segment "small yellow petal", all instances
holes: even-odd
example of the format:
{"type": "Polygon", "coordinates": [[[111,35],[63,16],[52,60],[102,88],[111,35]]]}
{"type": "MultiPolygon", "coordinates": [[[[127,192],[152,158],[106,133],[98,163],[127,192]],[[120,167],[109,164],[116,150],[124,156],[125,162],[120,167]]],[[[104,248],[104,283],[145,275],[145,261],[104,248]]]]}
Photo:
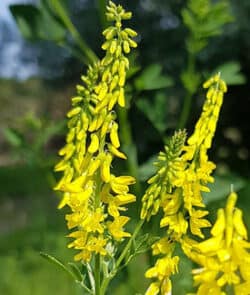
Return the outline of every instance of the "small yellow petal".
{"type": "Polygon", "coordinates": [[[94,133],[95,134],[91,134],[91,142],[88,148],[88,152],[93,154],[94,153],[98,150],[99,146],[99,140],[98,136],[94,133]]]}

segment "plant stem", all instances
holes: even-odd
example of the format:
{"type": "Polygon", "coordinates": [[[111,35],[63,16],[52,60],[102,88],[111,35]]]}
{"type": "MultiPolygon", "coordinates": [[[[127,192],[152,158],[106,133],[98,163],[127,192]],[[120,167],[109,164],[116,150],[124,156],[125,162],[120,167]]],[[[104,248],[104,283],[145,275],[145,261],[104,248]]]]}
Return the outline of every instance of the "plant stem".
{"type": "Polygon", "coordinates": [[[68,15],[66,10],[63,6],[59,0],[51,0],[51,4],[62,21],[71,34],[76,43],[77,43],[79,47],[86,57],[86,59],[85,64],[92,63],[96,62],[98,59],[96,55],[83,39],[78,31],[74,25],[71,21],[68,15]]]}
{"type": "Polygon", "coordinates": [[[95,295],[100,295],[100,254],[96,254],[95,257],[95,269],[94,273],[95,281],[95,295]]]}
{"type": "Polygon", "coordinates": [[[193,95],[189,92],[188,91],[185,97],[181,113],[177,128],[178,131],[178,129],[182,129],[186,126],[188,119],[191,108],[192,96],[193,95]]]}
{"type": "MultiPolygon", "coordinates": [[[[193,90],[186,88],[184,83],[184,87],[186,91],[186,96],[185,96],[183,105],[180,117],[178,124],[177,129],[182,129],[186,126],[189,116],[191,109],[191,107],[192,97],[196,90],[197,89],[193,90]]],[[[195,73],[195,55],[194,55],[191,53],[189,53],[188,60],[187,68],[186,72],[189,73],[190,77],[195,73]]]]}
{"type": "Polygon", "coordinates": [[[128,171],[130,175],[134,177],[137,181],[135,185],[135,192],[138,197],[141,193],[141,186],[139,180],[138,182],[139,176],[139,170],[138,163],[137,150],[135,144],[133,144],[132,136],[131,127],[130,123],[128,119],[128,109],[126,108],[118,108],[118,117],[120,128],[121,141],[123,145],[124,149],[124,150],[129,156],[126,162],[128,171]]]}
{"type": "Polygon", "coordinates": [[[100,295],[104,295],[107,288],[110,282],[114,276],[115,276],[119,269],[119,267],[123,260],[127,254],[127,253],[131,247],[131,245],[133,241],[136,237],[140,230],[144,222],[144,221],[142,218],[138,223],[135,229],[133,234],[130,238],[128,242],[124,248],[122,252],[117,260],[115,268],[110,274],[109,276],[105,277],[102,283],[100,295]]]}
{"type": "Polygon", "coordinates": [[[107,3],[107,1],[105,0],[97,0],[98,9],[99,13],[99,16],[102,28],[105,29],[108,25],[107,19],[105,14],[107,3]]]}
{"type": "Polygon", "coordinates": [[[144,219],[141,219],[138,223],[135,229],[133,234],[130,238],[127,244],[123,250],[120,256],[117,261],[116,266],[117,270],[118,268],[125,257],[127,253],[130,248],[133,241],[139,232],[144,222],[144,219]]]}

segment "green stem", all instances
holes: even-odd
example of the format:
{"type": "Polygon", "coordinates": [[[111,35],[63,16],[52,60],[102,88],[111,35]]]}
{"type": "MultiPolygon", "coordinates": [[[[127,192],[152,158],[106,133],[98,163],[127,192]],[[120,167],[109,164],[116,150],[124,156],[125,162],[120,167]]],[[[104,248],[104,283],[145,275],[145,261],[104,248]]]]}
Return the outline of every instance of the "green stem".
{"type": "MultiPolygon", "coordinates": [[[[184,84],[184,88],[186,89],[186,96],[185,96],[183,105],[177,129],[182,129],[186,126],[189,116],[191,109],[192,101],[192,97],[195,91],[196,90],[192,91],[191,89],[187,89],[184,84]]],[[[188,59],[188,63],[186,72],[190,74],[190,76],[191,78],[195,71],[195,56],[191,53],[189,53],[188,59]]]]}
{"type": "Polygon", "coordinates": [[[144,222],[144,220],[140,220],[137,225],[132,236],[130,238],[128,242],[124,248],[122,252],[117,260],[115,267],[115,269],[111,272],[109,276],[105,277],[102,283],[101,290],[101,295],[104,295],[109,284],[113,277],[115,276],[119,269],[119,267],[127,254],[127,253],[131,247],[133,240],[135,239],[139,232],[144,222]]]}
{"type": "Polygon", "coordinates": [[[107,0],[97,0],[97,1],[99,16],[102,28],[105,29],[108,25],[108,23],[105,13],[106,12],[107,0]]]}
{"type": "Polygon", "coordinates": [[[100,254],[96,254],[95,257],[95,269],[94,273],[95,281],[95,295],[99,295],[101,294],[100,291],[100,254]]]}
{"type": "Polygon", "coordinates": [[[180,129],[182,129],[186,126],[190,112],[191,109],[192,95],[190,92],[188,92],[185,97],[181,113],[179,121],[177,128],[177,130],[180,129]]]}
{"type": "Polygon", "coordinates": [[[128,109],[124,108],[118,108],[118,118],[119,122],[120,130],[121,141],[124,148],[124,150],[129,156],[126,162],[128,171],[130,175],[134,177],[137,181],[135,185],[135,192],[137,196],[141,195],[141,186],[139,180],[139,170],[138,163],[137,150],[135,144],[133,144],[132,136],[131,127],[130,123],[128,119],[128,109]]]}
{"type": "Polygon", "coordinates": [[[80,48],[86,57],[86,59],[85,64],[89,63],[87,62],[93,63],[97,61],[98,59],[96,55],[82,38],[80,34],[77,30],[74,25],[71,21],[67,13],[67,12],[59,0],[51,0],[51,4],[62,21],[71,34],[73,38],[80,48]]]}

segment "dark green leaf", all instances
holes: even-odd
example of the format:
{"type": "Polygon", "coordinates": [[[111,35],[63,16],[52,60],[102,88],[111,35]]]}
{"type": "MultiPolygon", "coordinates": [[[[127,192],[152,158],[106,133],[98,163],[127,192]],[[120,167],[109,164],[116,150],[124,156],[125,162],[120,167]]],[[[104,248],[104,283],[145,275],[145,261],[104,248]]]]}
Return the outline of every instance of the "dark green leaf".
{"type": "Polygon", "coordinates": [[[142,98],[136,102],[137,106],[146,116],[152,123],[155,128],[160,132],[158,133],[162,133],[166,130],[167,126],[167,99],[166,94],[161,92],[157,92],[154,96],[152,102],[147,99],[142,98]]]}
{"type": "Polygon", "coordinates": [[[9,6],[11,12],[17,24],[19,29],[22,34],[26,39],[34,41],[40,38],[41,34],[41,29],[40,25],[41,21],[41,14],[38,8],[33,5],[29,4],[15,4],[9,6]]]}
{"type": "Polygon", "coordinates": [[[241,189],[246,185],[246,183],[244,179],[238,176],[233,175],[229,175],[223,176],[216,175],[214,176],[215,180],[214,183],[208,185],[211,191],[207,193],[203,193],[204,197],[204,202],[207,204],[211,202],[220,200],[226,197],[230,194],[231,188],[231,186],[233,186],[233,190],[236,192],[241,189]]]}
{"type": "Polygon", "coordinates": [[[17,4],[9,6],[11,12],[17,24],[20,31],[25,38],[32,41],[37,41],[41,39],[50,40],[57,42],[62,42],[64,39],[66,34],[66,30],[56,18],[54,15],[52,15],[45,4],[45,1],[42,0],[40,8],[30,4],[17,4]]]}
{"type": "Polygon", "coordinates": [[[139,167],[139,177],[140,181],[145,181],[151,177],[156,171],[156,167],[152,164],[157,160],[157,155],[154,155],[151,157],[139,167]]]}
{"type": "Polygon", "coordinates": [[[221,65],[213,72],[216,73],[220,72],[221,74],[222,79],[229,85],[240,85],[246,83],[246,77],[241,73],[240,72],[241,68],[240,63],[235,61],[230,61],[232,62],[228,62],[221,65]]]}
{"type": "Polygon", "coordinates": [[[151,90],[164,88],[173,85],[173,81],[170,77],[161,74],[162,68],[162,66],[158,64],[153,64],[149,66],[141,73],[141,75],[135,79],[135,86],[139,91],[146,90],[151,90]]]}

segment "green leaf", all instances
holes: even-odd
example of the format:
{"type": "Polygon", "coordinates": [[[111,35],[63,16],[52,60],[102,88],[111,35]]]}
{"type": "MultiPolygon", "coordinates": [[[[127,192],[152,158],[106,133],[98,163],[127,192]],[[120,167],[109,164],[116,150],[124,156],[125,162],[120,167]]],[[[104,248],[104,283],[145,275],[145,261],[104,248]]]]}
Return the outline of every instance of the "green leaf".
{"type": "Polygon", "coordinates": [[[12,14],[17,24],[20,31],[24,37],[25,38],[33,41],[38,39],[41,34],[40,21],[41,23],[41,14],[38,8],[33,5],[29,4],[15,4],[9,6],[10,11],[12,14]]]}
{"type": "Polygon", "coordinates": [[[55,258],[55,257],[43,252],[40,252],[41,257],[42,257],[48,261],[55,265],[65,272],[72,278],[76,281],[81,283],[82,277],[80,281],[79,279],[79,275],[76,275],[75,272],[71,272],[64,264],[55,258]]]}
{"type": "Polygon", "coordinates": [[[239,62],[235,61],[232,61],[225,63],[216,68],[217,69],[213,72],[216,73],[220,72],[221,74],[222,79],[229,85],[240,85],[246,83],[246,78],[241,72],[240,74],[241,67],[239,62]]]}
{"type": "Polygon", "coordinates": [[[229,175],[223,176],[216,175],[214,176],[215,180],[214,183],[208,185],[209,189],[210,187],[210,192],[206,193],[203,193],[204,199],[205,204],[209,204],[209,203],[223,199],[229,195],[231,191],[231,187],[233,184],[233,190],[236,192],[245,187],[246,183],[246,181],[242,178],[238,176],[233,175],[229,175]]]}
{"type": "Polygon", "coordinates": [[[17,24],[19,29],[23,36],[25,38],[31,41],[37,41],[42,39],[49,40],[57,42],[61,42],[65,39],[66,33],[66,29],[56,18],[49,10],[45,0],[43,0],[39,8],[33,5],[29,4],[18,4],[10,5],[9,8],[17,24]]]}
{"type": "Polygon", "coordinates": [[[136,102],[137,107],[141,110],[152,123],[155,128],[160,132],[158,133],[162,133],[166,130],[167,126],[167,98],[164,92],[157,92],[153,98],[153,99],[152,103],[150,100],[146,98],[142,98],[136,102]]]}
{"type": "Polygon", "coordinates": [[[16,147],[20,147],[22,145],[23,141],[22,137],[13,129],[9,128],[4,128],[2,129],[3,133],[3,134],[5,138],[9,143],[11,146],[16,147]]]}
{"type": "Polygon", "coordinates": [[[40,9],[42,14],[43,36],[44,39],[56,41],[60,42],[64,40],[66,33],[66,29],[63,23],[52,10],[50,6],[49,5],[49,1],[47,0],[42,0],[41,3],[41,7],[40,9]]]}
{"type": "Polygon", "coordinates": [[[139,180],[141,181],[145,181],[151,177],[152,175],[156,173],[156,169],[157,169],[153,164],[157,159],[158,155],[154,155],[151,157],[139,167],[139,180]]]}
{"type": "Polygon", "coordinates": [[[135,79],[135,86],[138,91],[147,90],[151,90],[164,88],[173,85],[173,81],[170,77],[161,74],[162,68],[162,66],[158,64],[152,64],[146,68],[141,74],[140,76],[135,79]]]}
{"type": "Polygon", "coordinates": [[[201,78],[200,74],[195,72],[192,70],[185,70],[187,71],[183,71],[181,75],[181,79],[183,83],[183,85],[188,92],[188,93],[193,94],[196,92],[200,83],[201,78]]]}

